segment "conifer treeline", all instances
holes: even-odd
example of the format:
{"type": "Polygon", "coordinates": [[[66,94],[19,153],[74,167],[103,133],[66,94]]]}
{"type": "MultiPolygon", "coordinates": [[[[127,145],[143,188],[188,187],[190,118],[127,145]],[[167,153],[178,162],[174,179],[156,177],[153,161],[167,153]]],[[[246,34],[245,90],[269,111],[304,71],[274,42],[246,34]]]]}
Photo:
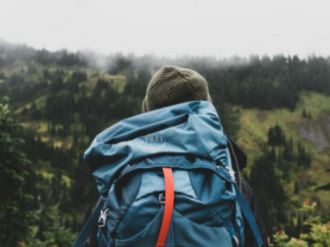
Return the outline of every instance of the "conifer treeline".
{"type": "MultiPolygon", "coordinates": [[[[84,55],[65,52],[52,53],[44,50],[38,51],[25,47],[17,49],[5,47],[0,45],[0,97],[9,96],[11,104],[16,109],[23,105],[28,105],[16,113],[16,118],[22,121],[38,121],[38,128],[31,132],[27,131],[19,134],[27,142],[21,147],[32,162],[30,175],[26,179],[27,192],[35,198],[26,205],[31,210],[41,211],[38,222],[38,237],[45,240],[49,228],[57,225],[69,227],[75,231],[79,230],[84,217],[89,215],[97,196],[94,180],[87,166],[83,163],[82,154],[96,134],[113,123],[141,112],[141,104],[148,82],[155,71],[166,63],[194,69],[204,76],[209,83],[211,96],[220,116],[225,129],[230,135],[235,134],[237,115],[231,108],[230,104],[267,109],[285,107],[294,110],[298,99],[298,92],[302,90],[321,92],[330,95],[330,72],[329,59],[317,57],[302,60],[297,57],[276,56],[271,59],[267,57],[251,57],[249,61],[237,58],[236,62],[202,58],[172,59],[165,60],[130,57],[119,55],[111,58],[104,69],[109,73],[126,75],[126,82],[123,92],[119,92],[114,85],[114,81],[99,76],[100,70],[94,68],[91,75],[90,60],[84,55]],[[3,67],[14,66],[17,61],[23,61],[25,65],[11,73],[1,72],[3,67]],[[44,212],[53,212],[57,215],[58,223],[51,217],[44,212]],[[71,144],[61,147],[54,142],[58,141],[71,144]]],[[[308,169],[311,164],[311,156],[299,142],[295,144],[292,138],[287,137],[279,124],[268,129],[268,145],[263,155],[256,160],[251,170],[250,180],[260,201],[265,222],[275,226],[283,223],[294,232],[284,211],[287,198],[281,182],[290,182],[290,171],[297,169],[308,169]]],[[[294,193],[299,194],[303,184],[295,180],[294,193]]],[[[311,113],[304,111],[301,117],[312,118],[311,113]]],[[[272,228],[268,225],[269,234],[272,228]]]]}
{"type": "MultiPolygon", "coordinates": [[[[153,72],[165,64],[173,64],[194,69],[204,76],[210,84],[211,94],[216,102],[241,105],[245,107],[257,107],[261,109],[271,109],[281,107],[286,107],[293,110],[297,104],[299,90],[307,90],[330,94],[330,69],[329,58],[319,57],[311,57],[307,59],[300,59],[296,56],[290,57],[278,55],[271,58],[267,56],[260,57],[252,56],[248,59],[241,58],[217,60],[213,58],[197,57],[189,57],[174,59],[164,59],[148,56],[142,57],[116,55],[104,57],[106,70],[113,74],[124,73],[128,79],[125,91],[128,95],[142,97],[145,93],[146,86],[153,72]]],[[[83,66],[90,66],[93,59],[82,53],[71,53],[64,51],[51,53],[45,50],[35,50],[21,45],[19,52],[13,52],[14,48],[9,45],[0,45],[0,67],[10,65],[19,60],[23,60],[28,64],[27,69],[23,74],[14,74],[8,79],[4,74],[0,74],[0,78],[10,82],[11,87],[24,84],[25,74],[37,72],[33,64],[54,65],[62,67],[83,66]]],[[[52,79],[54,88],[60,88],[62,83],[59,78],[47,78],[47,72],[45,72],[44,79],[36,83],[14,88],[16,92],[10,92],[6,85],[1,85],[0,92],[6,92],[1,94],[11,94],[11,99],[17,99],[21,100],[32,95],[32,91],[41,91],[45,86],[45,80],[52,79]]],[[[74,75],[69,86],[77,87],[74,82],[87,80],[83,74],[76,77],[74,75]]]]}
{"type": "MultiPolygon", "coordinates": [[[[279,124],[276,125],[269,128],[268,135],[267,146],[264,147],[263,154],[255,160],[250,172],[249,183],[254,190],[256,198],[258,198],[260,209],[269,237],[276,230],[282,229],[283,225],[291,236],[299,236],[299,232],[301,231],[301,226],[292,224],[292,215],[290,220],[287,212],[291,210],[287,206],[288,198],[287,193],[284,189],[283,184],[290,183],[292,179],[290,174],[295,173],[310,168],[312,159],[310,154],[306,151],[304,146],[299,142],[295,145],[292,138],[287,139],[285,133],[279,124]]],[[[296,181],[294,183],[294,189],[293,194],[299,194],[299,188],[306,186],[306,181],[296,181]]]]}
{"type": "MultiPolygon", "coordinates": [[[[214,60],[210,62],[205,58],[193,58],[181,60],[169,60],[171,64],[187,67],[196,70],[206,78],[210,85],[211,95],[214,100],[221,105],[225,103],[240,105],[244,107],[256,107],[262,109],[270,109],[284,107],[294,110],[298,99],[298,92],[302,90],[312,91],[330,94],[330,67],[329,58],[317,57],[311,57],[307,59],[300,59],[296,56],[292,57],[287,57],[279,55],[272,58],[265,56],[261,58],[257,56],[251,57],[248,61],[243,59],[237,58],[236,62],[226,62],[222,60],[214,60]]],[[[145,93],[145,89],[150,77],[150,71],[153,72],[163,66],[162,61],[155,59],[146,63],[143,58],[135,58],[134,62],[123,56],[113,61],[118,63],[109,70],[109,72],[129,71],[128,76],[128,83],[126,91],[137,96],[143,97],[145,93]],[[132,76],[134,70],[138,76],[132,76]]]]}

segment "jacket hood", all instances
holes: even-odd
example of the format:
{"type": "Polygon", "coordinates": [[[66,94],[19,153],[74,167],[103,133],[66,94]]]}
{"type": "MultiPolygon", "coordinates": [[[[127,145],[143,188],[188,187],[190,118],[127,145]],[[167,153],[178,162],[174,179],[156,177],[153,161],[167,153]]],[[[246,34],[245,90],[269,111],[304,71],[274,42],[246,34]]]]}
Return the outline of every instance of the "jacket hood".
{"type": "Polygon", "coordinates": [[[225,166],[230,165],[229,153],[227,147],[227,139],[223,132],[220,119],[214,107],[211,103],[204,101],[193,101],[171,106],[138,115],[121,121],[105,130],[96,136],[89,148],[85,151],[84,158],[95,176],[99,192],[104,193],[108,190],[116,177],[124,168],[128,164],[134,165],[134,163],[150,157],[185,155],[189,155],[197,157],[201,159],[212,161],[219,161],[225,166]]]}

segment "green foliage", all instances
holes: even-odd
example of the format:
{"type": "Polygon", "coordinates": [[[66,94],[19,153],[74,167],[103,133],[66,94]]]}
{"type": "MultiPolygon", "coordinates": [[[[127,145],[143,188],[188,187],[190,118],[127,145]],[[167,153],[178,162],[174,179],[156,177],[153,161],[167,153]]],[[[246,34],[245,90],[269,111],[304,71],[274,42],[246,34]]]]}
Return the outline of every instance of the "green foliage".
{"type": "Polygon", "coordinates": [[[277,247],[309,247],[308,243],[300,239],[293,238],[289,238],[285,233],[283,233],[280,232],[275,235],[274,236],[274,245],[270,245],[272,246],[277,247]],[[288,242],[288,238],[289,240],[288,242]]]}
{"type": "MultiPolygon", "coordinates": [[[[319,186],[314,190],[318,191],[322,190],[326,191],[330,191],[330,182],[324,185],[319,186]]],[[[326,172],[330,172],[330,169],[327,169],[326,172]]]]}
{"type": "Polygon", "coordinates": [[[33,227],[29,228],[29,233],[25,240],[20,242],[20,243],[19,247],[61,247],[72,246],[76,237],[76,234],[73,234],[71,230],[64,227],[62,227],[58,225],[55,226],[50,228],[44,233],[46,241],[42,241],[37,237],[36,230],[37,229],[31,228],[33,227]]]}
{"type": "MultiPolygon", "coordinates": [[[[47,224],[47,217],[48,219],[48,226],[43,226],[47,228],[46,229],[42,234],[43,235],[42,239],[44,239],[43,243],[40,245],[43,247],[54,247],[52,246],[58,247],[71,246],[74,241],[76,237],[76,234],[73,234],[71,230],[64,227],[60,225],[59,220],[60,219],[59,214],[58,205],[54,205],[56,206],[47,207],[49,208],[45,207],[43,209],[43,215],[42,220],[43,220],[42,224],[47,224]]],[[[39,229],[39,235],[40,233],[40,227],[39,229]]]]}
{"type": "Polygon", "coordinates": [[[27,166],[29,162],[23,153],[17,149],[18,144],[22,143],[22,140],[18,138],[14,138],[13,135],[21,126],[12,120],[7,105],[0,103],[0,186],[0,223],[0,246],[5,247],[15,247],[21,239],[27,235],[28,231],[28,227],[35,219],[34,215],[28,210],[28,206],[32,199],[31,195],[26,193],[25,180],[28,174],[27,166]]]}
{"type": "Polygon", "coordinates": [[[73,244],[76,237],[70,230],[63,227],[57,226],[50,228],[49,231],[45,232],[45,237],[47,240],[40,246],[51,247],[55,247],[70,246],[73,244]]]}
{"type": "Polygon", "coordinates": [[[317,204],[315,203],[310,204],[309,200],[305,202],[299,210],[309,217],[307,219],[304,223],[305,226],[308,226],[308,232],[302,233],[300,234],[300,238],[290,238],[284,231],[280,231],[276,233],[273,237],[274,237],[274,244],[271,246],[278,247],[309,247],[307,246],[316,247],[326,247],[330,246],[330,222],[322,223],[319,216],[315,214],[315,209],[317,204]]]}

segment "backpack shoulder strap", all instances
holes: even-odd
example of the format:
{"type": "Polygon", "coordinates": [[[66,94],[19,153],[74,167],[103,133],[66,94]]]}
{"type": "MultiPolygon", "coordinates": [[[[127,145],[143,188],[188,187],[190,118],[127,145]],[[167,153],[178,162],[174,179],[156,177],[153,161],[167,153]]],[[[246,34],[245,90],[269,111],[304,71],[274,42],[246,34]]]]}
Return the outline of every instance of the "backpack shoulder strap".
{"type": "Polygon", "coordinates": [[[243,170],[247,165],[247,157],[246,155],[240,147],[226,134],[226,135],[228,142],[231,154],[232,156],[234,153],[236,160],[237,158],[237,167],[234,167],[235,170],[243,170]]]}
{"type": "Polygon", "coordinates": [[[165,202],[164,213],[161,227],[156,247],[165,247],[168,235],[172,217],[174,204],[174,182],[173,177],[172,168],[164,167],[162,169],[163,171],[165,183],[165,202]]]}
{"type": "Polygon", "coordinates": [[[234,185],[236,193],[237,201],[241,209],[243,214],[249,225],[252,231],[256,242],[258,246],[258,247],[262,247],[263,245],[263,243],[258,227],[254,218],[254,216],[249,206],[237,185],[236,184],[234,185]]]}
{"type": "Polygon", "coordinates": [[[97,203],[92,214],[85,225],[75,241],[75,242],[73,245],[73,247],[82,247],[86,241],[93,229],[96,225],[98,221],[99,215],[100,217],[100,212],[103,206],[102,199],[102,197],[101,196],[97,203]]]}

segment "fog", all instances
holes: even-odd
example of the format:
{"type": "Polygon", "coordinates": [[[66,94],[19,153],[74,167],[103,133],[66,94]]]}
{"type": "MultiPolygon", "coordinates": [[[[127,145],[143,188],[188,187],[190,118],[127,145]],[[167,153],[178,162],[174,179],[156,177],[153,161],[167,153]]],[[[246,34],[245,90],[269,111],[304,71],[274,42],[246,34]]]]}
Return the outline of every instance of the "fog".
{"type": "Polygon", "coordinates": [[[248,1],[213,1],[185,0],[177,1],[171,0],[164,2],[147,0],[131,1],[110,1],[100,0],[90,1],[66,0],[52,1],[32,0],[28,1],[12,0],[0,0],[0,38],[11,43],[23,43],[38,49],[44,48],[53,51],[63,49],[67,49],[71,51],[83,51],[90,50],[97,53],[106,54],[121,52],[125,54],[133,53],[140,56],[148,54],[176,58],[184,55],[197,56],[213,56],[217,58],[227,58],[235,56],[247,57],[252,54],[261,55],[298,55],[302,58],[312,54],[326,56],[330,55],[330,35],[328,31],[330,24],[330,16],[327,12],[330,8],[330,1],[320,0],[316,1],[300,0],[286,1],[282,0],[274,1],[254,0],[248,1]]]}

